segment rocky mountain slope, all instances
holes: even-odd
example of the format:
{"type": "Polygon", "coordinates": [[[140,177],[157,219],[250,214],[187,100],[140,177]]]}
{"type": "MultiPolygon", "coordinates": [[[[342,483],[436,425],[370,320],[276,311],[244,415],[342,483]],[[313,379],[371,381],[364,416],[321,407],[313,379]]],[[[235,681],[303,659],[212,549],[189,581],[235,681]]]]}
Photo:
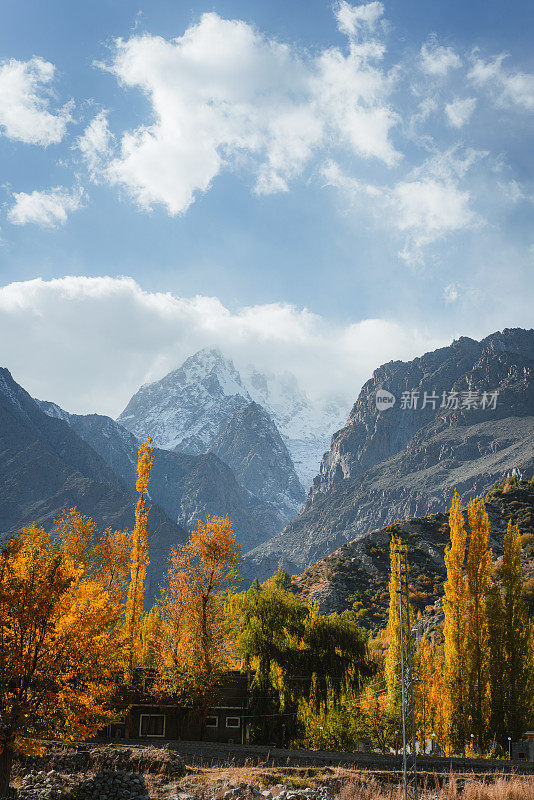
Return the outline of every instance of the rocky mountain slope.
{"type": "Polygon", "coordinates": [[[326,554],[365,533],[403,519],[437,513],[449,505],[455,486],[464,498],[485,492],[514,466],[530,475],[534,470],[534,330],[507,329],[478,342],[465,338],[409,362],[390,362],[377,369],[361,391],[344,427],[333,436],[330,451],[325,455],[301,513],[282,532],[247,555],[244,567],[247,577],[267,577],[281,560],[290,572],[299,572],[326,554]],[[379,411],[376,392],[385,390],[396,398],[395,404],[379,411]]]}
{"type": "Polygon", "coordinates": [[[117,420],[138,438],[143,439],[149,433],[159,447],[194,454],[206,453],[236,412],[254,401],[261,405],[273,419],[288,449],[301,483],[307,488],[318,469],[322,455],[328,447],[331,435],[346,417],[347,409],[333,402],[315,407],[298,386],[294,377],[287,374],[280,376],[265,375],[251,368],[240,374],[231,360],[225,358],[217,348],[205,348],[187,359],[181,366],[158,381],[141,386],[117,420]]]}
{"type": "MultiPolygon", "coordinates": [[[[77,507],[79,511],[92,517],[101,529],[110,526],[116,529],[133,528],[134,512],[137,494],[123,485],[114,472],[97,452],[79,437],[64,419],[54,418],[45,413],[26,391],[15,382],[7,369],[0,369],[0,537],[16,532],[23,526],[34,522],[50,528],[63,510],[77,507]]],[[[161,508],[153,502],[150,510],[151,552],[147,583],[150,594],[155,592],[163,574],[168,551],[173,543],[185,541],[186,531],[168,518],[161,508]]]]}
{"type": "MultiPolygon", "coordinates": [[[[196,526],[197,518],[205,519],[207,515],[228,515],[233,522],[239,544],[244,552],[271,537],[282,528],[289,517],[280,515],[278,508],[260,499],[238,483],[232,469],[214,454],[192,455],[156,448],[149,484],[149,495],[169,517],[188,530],[196,526]]],[[[111,418],[97,414],[81,415],[70,414],[53,403],[37,401],[46,413],[66,421],[75,432],[98,453],[126,488],[131,491],[135,489],[138,442],[136,437],[111,418]]]]}
{"type": "MultiPolygon", "coordinates": [[[[303,599],[317,602],[323,612],[342,611],[351,608],[356,600],[355,608],[362,625],[372,628],[382,626],[386,621],[389,598],[388,585],[390,564],[389,549],[391,534],[399,535],[409,546],[411,598],[414,609],[432,617],[440,607],[445,576],[444,551],[450,539],[447,513],[442,512],[424,517],[411,518],[367,533],[322,559],[292,579],[293,590],[303,599]]],[[[519,526],[523,541],[522,561],[529,602],[534,606],[534,482],[525,480],[503,492],[502,486],[486,496],[485,502],[492,529],[490,542],[496,567],[494,573],[498,579],[498,560],[502,554],[503,540],[509,519],[519,526]]]]}
{"type": "Polygon", "coordinates": [[[235,413],[227,425],[223,428],[210,450],[233,469],[239,483],[263,501],[274,505],[280,510],[283,521],[282,527],[297,514],[306,496],[297,476],[289,453],[276,427],[271,418],[259,404],[253,402],[235,413]]]}

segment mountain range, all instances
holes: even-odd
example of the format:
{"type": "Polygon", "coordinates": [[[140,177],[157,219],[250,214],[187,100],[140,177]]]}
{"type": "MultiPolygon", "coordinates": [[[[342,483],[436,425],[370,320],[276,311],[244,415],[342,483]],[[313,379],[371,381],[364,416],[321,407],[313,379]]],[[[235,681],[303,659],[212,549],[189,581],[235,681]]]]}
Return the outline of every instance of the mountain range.
{"type": "Polygon", "coordinates": [[[371,549],[398,520],[421,520],[422,544],[430,551],[433,539],[424,537],[428,518],[446,511],[456,486],[464,499],[483,493],[514,468],[530,476],[534,470],[534,330],[506,329],[478,342],[465,337],[409,362],[393,361],[378,368],[362,389],[346,421],[335,433],[306,496],[294,454],[302,444],[308,469],[341,413],[338,406],[314,408],[289,375],[279,379],[251,370],[241,372],[216,349],[201,350],[160,381],[144,386],[134,395],[117,421],[99,414],[75,415],[48,401],[35,400],[15,382],[7,369],[0,370],[0,534],[8,534],[33,521],[49,526],[62,510],[74,507],[94,518],[99,527],[132,528],[133,522],[137,452],[140,441],[150,433],[157,443],[150,481],[150,544],[149,593],[152,597],[163,575],[167,553],[173,544],[183,542],[198,518],[227,514],[233,522],[243,555],[243,582],[270,577],[281,561],[289,572],[299,574],[352,541],[355,569],[372,571],[371,549]],[[320,418],[325,428],[318,436],[320,418]]]}
{"type": "MultiPolygon", "coordinates": [[[[0,535],[4,537],[36,522],[50,529],[63,511],[75,507],[82,513],[93,518],[101,530],[109,526],[115,529],[133,528],[134,509],[137,498],[133,487],[127,488],[107,462],[71,428],[67,421],[45,413],[26,391],[15,382],[7,369],[0,369],[0,535]]],[[[150,512],[150,564],[147,582],[149,593],[154,593],[161,578],[170,545],[186,541],[186,530],[171,520],[157,504],[152,502],[150,512]]]]}
{"type": "MultiPolygon", "coordinates": [[[[228,515],[233,522],[241,549],[245,552],[280,530],[289,517],[267,501],[262,501],[240,483],[231,467],[214,453],[198,455],[187,454],[155,448],[153,465],[149,482],[149,495],[152,502],[157,504],[170,520],[176,521],[184,529],[192,529],[199,518],[205,519],[207,515],[228,515]]],[[[111,418],[95,414],[83,415],[70,414],[53,403],[44,401],[35,401],[45,413],[67,423],[72,430],[102,458],[125,489],[133,491],[136,480],[137,453],[140,443],[136,437],[111,418]]],[[[290,477],[296,478],[293,471],[290,477]]]]}

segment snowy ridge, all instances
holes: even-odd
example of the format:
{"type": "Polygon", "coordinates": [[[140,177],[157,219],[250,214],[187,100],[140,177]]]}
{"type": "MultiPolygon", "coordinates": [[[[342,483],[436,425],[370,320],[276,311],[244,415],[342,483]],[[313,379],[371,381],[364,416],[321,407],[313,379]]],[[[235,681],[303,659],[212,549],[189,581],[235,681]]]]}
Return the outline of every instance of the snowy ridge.
{"type": "Polygon", "coordinates": [[[323,454],[329,447],[331,435],[344,425],[349,410],[340,403],[330,403],[314,406],[289,372],[281,375],[263,374],[251,366],[239,373],[231,359],[226,358],[217,348],[206,348],[189,357],[181,366],[158,381],[142,386],[132,398],[117,420],[141,440],[150,434],[158,447],[194,454],[207,452],[221,431],[237,411],[254,401],[263,407],[273,419],[288,449],[302,485],[307,489],[318,471],[323,454]]]}

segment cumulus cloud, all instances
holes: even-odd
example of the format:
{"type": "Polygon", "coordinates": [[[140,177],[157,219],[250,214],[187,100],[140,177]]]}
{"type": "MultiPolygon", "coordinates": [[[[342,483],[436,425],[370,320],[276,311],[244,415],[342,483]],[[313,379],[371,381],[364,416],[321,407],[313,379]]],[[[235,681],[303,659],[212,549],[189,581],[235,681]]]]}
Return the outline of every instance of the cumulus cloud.
{"type": "Polygon", "coordinates": [[[473,59],[473,65],[468,75],[469,80],[476,86],[485,86],[492,94],[496,103],[502,106],[517,106],[528,111],[534,110],[534,73],[508,71],[503,67],[503,63],[508,56],[505,54],[501,54],[485,62],[476,52],[473,59]]]}
{"type": "MultiPolygon", "coordinates": [[[[151,102],[151,121],[121,135],[119,153],[99,169],[103,178],[124,188],[143,209],[162,204],[172,216],[185,211],[199,194],[207,191],[221,171],[246,168],[254,175],[255,191],[261,195],[288,190],[289,184],[322,148],[337,145],[364,159],[375,158],[391,166],[399,157],[389,136],[398,119],[389,104],[393,78],[373,63],[383,55],[384,47],[371,33],[383,11],[381,3],[374,2],[353,8],[346,3],[337,5],[338,26],[352,37],[346,52],[333,47],[313,55],[264,36],[244,21],[223,19],[217,13],[206,13],[181,36],[172,40],[146,34],[116,41],[111,62],[106,67],[123,86],[139,88],[151,102]]],[[[81,143],[91,170],[95,170],[110,141],[102,114],[92,124],[81,143]]]]}
{"type": "Polygon", "coordinates": [[[420,58],[421,69],[426,73],[433,76],[442,77],[446,75],[451,69],[455,69],[460,67],[462,63],[460,58],[451,46],[440,46],[435,35],[428,38],[428,41],[421,47],[420,58]]]}
{"type": "Polygon", "coordinates": [[[459,128],[463,127],[469,120],[475,109],[477,102],[476,98],[469,97],[467,98],[458,98],[445,105],[445,112],[449,123],[452,127],[459,128]]]}
{"type": "Polygon", "coordinates": [[[35,57],[27,61],[11,60],[3,62],[0,67],[0,129],[6,137],[27,143],[46,146],[60,142],[65,135],[67,125],[71,120],[73,103],[69,102],[55,111],[50,109],[50,102],[53,97],[51,89],[55,75],[55,66],[41,58],[35,57]]]}
{"type": "Polygon", "coordinates": [[[349,408],[363,382],[378,365],[391,359],[408,358],[445,343],[416,328],[385,319],[366,319],[347,325],[337,325],[305,309],[282,303],[258,305],[231,311],[215,297],[200,296],[185,298],[168,293],[146,292],[131,278],[68,277],[49,281],[39,279],[15,283],[0,288],[0,336],[3,346],[3,363],[35,397],[54,400],[68,410],[81,413],[93,411],[117,416],[142,382],[157,379],[201,347],[216,344],[240,365],[252,363],[261,369],[277,373],[281,366],[294,373],[311,397],[337,396],[345,399],[349,408]]]}
{"type": "Polygon", "coordinates": [[[81,208],[83,203],[83,193],[81,189],[70,192],[63,187],[56,187],[46,191],[39,191],[35,190],[30,194],[22,192],[13,194],[15,202],[8,212],[8,218],[11,223],[16,225],[35,224],[43,228],[55,228],[66,223],[69,214],[81,208]]]}

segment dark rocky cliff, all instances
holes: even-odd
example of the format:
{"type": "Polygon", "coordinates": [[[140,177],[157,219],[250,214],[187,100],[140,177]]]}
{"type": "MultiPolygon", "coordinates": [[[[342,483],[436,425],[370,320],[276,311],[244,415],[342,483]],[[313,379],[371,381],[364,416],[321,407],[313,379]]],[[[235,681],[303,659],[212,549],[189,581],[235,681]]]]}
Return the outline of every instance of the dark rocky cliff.
{"type": "Polygon", "coordinates": [[[534,330],[506,329],[479,342],[464,338],[410,362],[390,362],[377,369],[362,389],[345,426],[333,436],[330,451],[325,455],[301,513],[278,535],[248,554],[245,564],[245,576],[265,578],[281,560],[290,572],[299,572],[329,552],[365,533],[402,519],[439,512],[449,505],[455,486],[464,499],[486,491],[507,472],[516,467],[530,476],[534,469],[534,330]],[[382,412],[377,409],[376,394],[381,388],[396,396],[396,405],[382,412]],[[403,408],[403,392],[415,392],[417,408],[403,408]],[[467,407],[467,392],[477,392],[478,408],[467,407]],[[425,393],[438,397],[434,409],[429,402],[422,408],[425,393]],[[446,404],[457,398],[458,408],[441,407],[444,392],[446,404]],[[498,392],[494,409],[491,400],[491,392],[498,392]]]}
{"type": "Polygon", "coordinates": [[[232,468],[239,483],[261,500],[275,506],[280,514],[281,528],[296,516],[306,496],[297,476],[291,457],[272,418],[259,404],[253,402],[236,412],[228,424],[221,432],[212,446],[211,451],[232,468]]]}

